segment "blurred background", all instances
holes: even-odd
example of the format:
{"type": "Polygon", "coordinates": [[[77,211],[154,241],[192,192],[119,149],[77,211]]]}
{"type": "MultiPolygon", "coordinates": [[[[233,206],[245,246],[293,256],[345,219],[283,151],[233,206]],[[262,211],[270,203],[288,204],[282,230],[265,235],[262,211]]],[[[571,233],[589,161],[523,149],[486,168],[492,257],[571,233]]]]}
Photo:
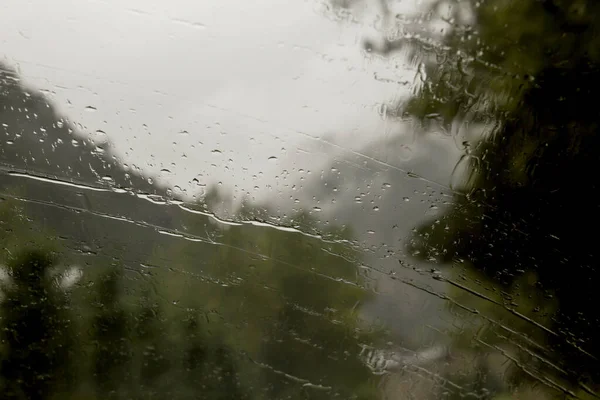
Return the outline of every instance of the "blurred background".
{"type": "Polygon", "coordinates": [[[161,0],[3,0],[0,11],[0,398],[13,399],[528,399],[594,399],[600,394],[600,345],[594,338],[599,322],[596,230],[599,224],[595,90],[600,83],[599,4],[591,0],[317,0],[278,2],[161,0]]]}

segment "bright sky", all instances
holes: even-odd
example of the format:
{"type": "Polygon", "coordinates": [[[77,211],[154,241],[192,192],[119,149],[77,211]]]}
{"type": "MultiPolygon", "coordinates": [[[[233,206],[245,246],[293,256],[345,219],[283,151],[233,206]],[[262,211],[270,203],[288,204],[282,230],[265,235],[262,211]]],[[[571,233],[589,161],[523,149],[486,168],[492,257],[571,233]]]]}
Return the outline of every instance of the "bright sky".
{"type": "MultiPolygon", "coordinates": [[[[326,166],[340,151],[311,138],[335,135],[346,149],[357,150],[390,132],[378,112],[383,101],[407,95],[409,87],[373,79],[375,74],[398,81],[412,81],[415,72],[401,61],[396,69],[389,60],[367,59],[361,51],[361,42],[366,35],[374,36],[368,24],[333,20],[319,1],[241,0],[53,0],[4,0],[0,5],[1,47],[8,64],[17,65],[27,84],[54,92],[53,102],[70,119],[83,125],[88,132],[104,131],[122,162],[140,167],[172,186],[178,185],[190,195],[199,191],[195,178],[201,185],[220,182],[240,193],[249,192],[258,197],[269,195],[284,170],[293,177],[300,170],[318,170],[326,166]]],[[[415,6],[412,0],[398,2],[399,10],[410,11],[415,6]]]]}

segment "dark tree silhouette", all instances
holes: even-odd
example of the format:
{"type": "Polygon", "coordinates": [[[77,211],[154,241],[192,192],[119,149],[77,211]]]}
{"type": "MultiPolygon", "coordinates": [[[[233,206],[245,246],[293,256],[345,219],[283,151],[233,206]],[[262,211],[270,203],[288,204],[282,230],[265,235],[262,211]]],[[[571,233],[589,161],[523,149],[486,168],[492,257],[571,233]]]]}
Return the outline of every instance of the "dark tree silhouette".
{"type": "Polygon", "coordinates": [[[98,313],[93,317],[91,341],[94,347],[94,351],[91,356],[93,361],[93,377],[99,398],[125,398],[124,394],[128,392],[126,385],[132,381],[131,366],[131,334],[130,330],[131,320],[121,303],[121,280],[123,273],[119,266],[111,267],[110,271],[100,278],[97,300],[94,305],[98,313]]]}
{"type": "Polygon", "coordinates": [[[600,85],[600,3],[593,0],[521,0],[489,1],[469,0],[464,1],[434,1],[423,15],[423,21],[432,16],[445,25],[433,32],[427,22],[415,27],[423,34],[389,40],[382,46],[368,45],[371,51],[387,54],[404,49],[419,64],[416,95],[397,107],[396,115],[412,115],[428,126],[437,125],[447,134],[456,136],[459,129],[478,124],[485,125],[484,135],[476,139],[465,139],[465,154],[461,161],[465,175],[456,178],[454,202],[447,214],[419,228],[411,244],[413,254],[418,257],[471,265],[507,288],[526,271],[536,271],[539,289],[555,293],[560,308],[549,328],[558,334],[549,337],[552,348],[559,350],[557,363],[567,370],[573,381],[600,382],[600,345],[596,333],[600,320],[598,283],[600,272],[596,230],[600,223],[598,159],[600,154],[598,130],[600,125],[595,99],[600,85]]]}
{"type": "Polygon", "coordinates": [[[134,318],[134,339],[136,344],[138,363],[139,361],[139,387],[147,396],[160,398],[166,394],[161,390],[165,390],[164,383],[160,379],[167,374],[172,366],[172,362],[170,354],[168,332],[168,322],[163,314],[162,307],[157,298],[152,291],[146,289],[142,295],[140,302],[140,311],[134,318]]]}
{"type": "Polygon", "coordinates": [[[3,345],[1,370],[4,380],[3,397],[21,399],[48,399],[56,395],[68,393],[72,386],[75,375],[71,362],[74,343],[68,300],[58,287],[54,279],[50,275],[50,268],[54,266],[56,260],[51,254],[38,250],[24,250],[10,261],[9,267],[12,283],[3,287],[5,298],[0,307],[3,328],[2,333],[3,345]]]}

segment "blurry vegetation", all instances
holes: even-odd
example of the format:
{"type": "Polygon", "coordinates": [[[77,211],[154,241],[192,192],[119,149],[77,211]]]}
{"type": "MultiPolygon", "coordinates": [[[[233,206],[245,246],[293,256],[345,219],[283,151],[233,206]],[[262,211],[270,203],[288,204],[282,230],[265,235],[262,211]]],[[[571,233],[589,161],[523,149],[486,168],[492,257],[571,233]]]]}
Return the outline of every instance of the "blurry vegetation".
{"type": "MultiPolygon", "coordinates": [[[[356,266],[357,254],[343,242],[351,237],[347,231],[333,229],[323,234],[336,239],[323,241],[302,234],[246,224],[223,225],[216,222],[210,223],[203,219],[195,219],[185,224],[190,234],[161,250],[155,251],[156,265],[169,261],[170,267],[157,270],[156,280],[167,283],[156,289],[165,297],[173,300],[173,311],[189,330],[190,325],[198,326],[200,336],[231,351],[229,358],[238,371],[236,387],[241,385],[248,397],[285,398],[328,398],[335,393],[351,397],[363,392],[360,398],[372,398],[375,394],[370,371],[358,358],[362,346],[382,337],[379,332],[366,332],[359,319],[360,306],[370,298],[365,287],[366,280],[356,266]],[[252,388],[267,388],[265,393],[247,393],[252,388]],[[198,315],[190,318],[189,309],[198,310],[198,315]]],[[[245,204],[242,209],[252,215],[268,214],[268,207],[245,204]]],[[[215,189],[207,196],[213,207],[225,200],[215,189]]],[[[290,220],[310,224],[313,218],[302,212],[290,220]]]]}
{"type": "MultiPolygon", "coordinates": [[[[600,381],[600,343],[594,337],[600,320],[595,230],[599,225],[597,161],[598,118],[594,98],[600,82],[600,2],[589,0],[434,0],[417,24],[420,35],[406,35],[410,24],[395,15],[383,46],[368,45],[372,51],[387,54],[402,50],[416,66],[415,95],[406,102],[388,107],[388,117],[419,119],[426,128],[454,136],[466,151],[453,183],[455,202],[446,214],[419,229],[413,240],[413,255],[455,264],[448,277],[459,332],[454,339],[456,352],[437,378],[470,387],[479,398],[549,398],[546,388],[565,384],[551,375],[567,376],[572,385],[552,391],[582,398],[591,397],[600,381]],[[522,345],[523,340],[536,344],[542,357],[522,345]],[[541,390],[535,373],[548,374],[541,390]],[[483,135],[473,136],[474,126],[483,129],[483,135]],[[531,329],[538,324],[548,330],[531,329]]],[[[152,256],[132,270],[115,257],[98,258],[79,283],[67,290],[60,285],[61,249],[46,227],[34,222],[13,193],[0,203],[0,259],[5,263],[0,310],[0,397],[16,399],[159,399],[376,398],[378,381],[358,358],[362,345],[377,345],[385,336],[362,326],[358,310],[368,299],[368,279],[357,266],[358,256],[344,244],[352,232],[333,229],[321,240],[307,235],[240,223],[227,225],[191,213],[183,231],[152,244],[152,256]]],[[[70,171],[74,178],[84,180],[110,174],[118,185],[154,190],[141,176],[125,174],[113,160],[90,158],[87,147],[51,145],[55,139],[70,143],[72,132],[40,95],[25,93],[14,73],[4,70],[0,75],[1,130],[16,146],[0,148],[3,163],[25,169],[37,159],[48,160],[44,173],[56,176],[70,171]]],[[[244,207],[245,212],[256,216],[268,214],[268,207],[244,207]]],[[[206,198],[213,208],[225,200],[214,190],[206,198]]],[[[427,393],[429,397],[459,398],[464,392],[427,393]]],[[[308,225],[315,223],[307,213],[290,218],[308,225]]]]}
{"type": "MultiPolygon", "coordinates": [[[[551,360],[574,384],[571,395],[589,396],[600,385],[600,343],[596,338],[600,322],[598,280],[599,276],[596,234],[600,221],[597,165],[599,152],[598,117],[596,97],[600,84],[600,1],[590,0],[433,0],[422,14],[409,21],[401,16],[385,15],[390,24],[384,27],[387,40],[382,44],[366,43],[372,53],[388,55],[401,52],[416,66],[415,93],[408,101],[390,106],[388,115],[400,118],[411,116],[422,123],[428,132],[435,131],[452,136],[465,152],[453,176],[454,203],[446,214],[421,227],[413,238],[411,246],[414,256],[454,264],[452,279],[464,278],[467,286],[498,301],[481,300],[478,308],[494,318],[508,321],[511,329],[528,331],[511,310],[528,309],[522,314],[551,330],[535,340],[547,342],[551,360]],[[519,284],[527,289],[519,296],[513,295],[519,284]]],[[[473,293],[457,288],[456,293],[473,298],[473,293]]],[[[384,11],[393,9],[394,2],[390,1],[384,11]]]]}
{"type": "Polygon", "coordinates": [[[73,365],[75,351],[74,334],[69,308],[68,298],[61,292],[50,274],[50,269],[54,264],[53,256],[49,253],[35,250],[19,253],[9,262],[8,271],[11,281],[9,285],[3,285],[4,298],[0,308],[2,319],[2,358],[1,371],[3,395],[9,398],[28,399],[46,399],[67,394],[74,384],[73,365]]]}
{"type": "MultiPolygon", "coordinates": [[[[67,253],[58,244],[41,246],[45,239],[34,239],[38,223],[26,218],[26,208],[18,212],[18,202],[3,202],[3,253],[7,253],[0,308],[0,324],[2,328],[0,386],[1,398],[22,399],[162,399],[329,398],[338,394],[346,398],[369,399],[376,397],[376,379],[359,358],[361,346],[373,344],[382,337],[380,332],[366,330],[359,318],[360,305],[368,299],[364,276],[356,268],[355,257],[342,240],[348,238],[348,232],[331,230],[328,235],[338,239],[325,242],[302,234],[246,225],[219,225],[191,213],[185,224],[189,232],[202,232],[206,235],[201,241],[195,234],[161,242],[142,270],[133,272],[116,259],[108,264],[94,262],[74,287],[61,285],[67,253]]],[[[301,214],[298,219],[309,224],[311,216],[301,214]]],[[[222,201],[219,193],[211,193],[212,201],[222,201]]]]}

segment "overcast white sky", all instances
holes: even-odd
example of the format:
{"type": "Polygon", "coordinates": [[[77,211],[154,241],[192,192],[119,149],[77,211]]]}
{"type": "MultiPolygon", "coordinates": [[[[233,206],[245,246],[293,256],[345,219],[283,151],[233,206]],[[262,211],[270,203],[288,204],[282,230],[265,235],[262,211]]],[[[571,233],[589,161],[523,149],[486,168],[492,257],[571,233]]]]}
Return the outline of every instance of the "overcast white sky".
{"type": "MultiPolygon", "coordinates": [[[[43,0],[3,0],[0,4],[1,49],[8,64],[17,65],[27,84],[55,92],[52,99],[68,118],[85,126],[88,132],[105,131],[123,163],[136,165],[168,182],[193,192],[199,190],[192,181],[195,177],[202,185],[221,181],[239,192],[268,193],[265,188],[280,185],[278,178],[285,169],[292,176],[299,170],[319,170],[335,156],[334,149],[311,139],[333,134],[342,139],[343,147],[357,151],[368,143],[391,132],[377,112],[380,102],[408,94],[409,87],[374,80],[374,73],[397,80],[412,80],[415,72],[409,68],[395,68],[388,60],[366,59],[359,46],[366,35],[374,35],[368,23],[352,23],[331,20],[318,0],[259,0],[250,2],[241,0],[43,0]]],[[[414,0],[398,1],[398,9],[408,13],[415,8],[414,0]]]]}

